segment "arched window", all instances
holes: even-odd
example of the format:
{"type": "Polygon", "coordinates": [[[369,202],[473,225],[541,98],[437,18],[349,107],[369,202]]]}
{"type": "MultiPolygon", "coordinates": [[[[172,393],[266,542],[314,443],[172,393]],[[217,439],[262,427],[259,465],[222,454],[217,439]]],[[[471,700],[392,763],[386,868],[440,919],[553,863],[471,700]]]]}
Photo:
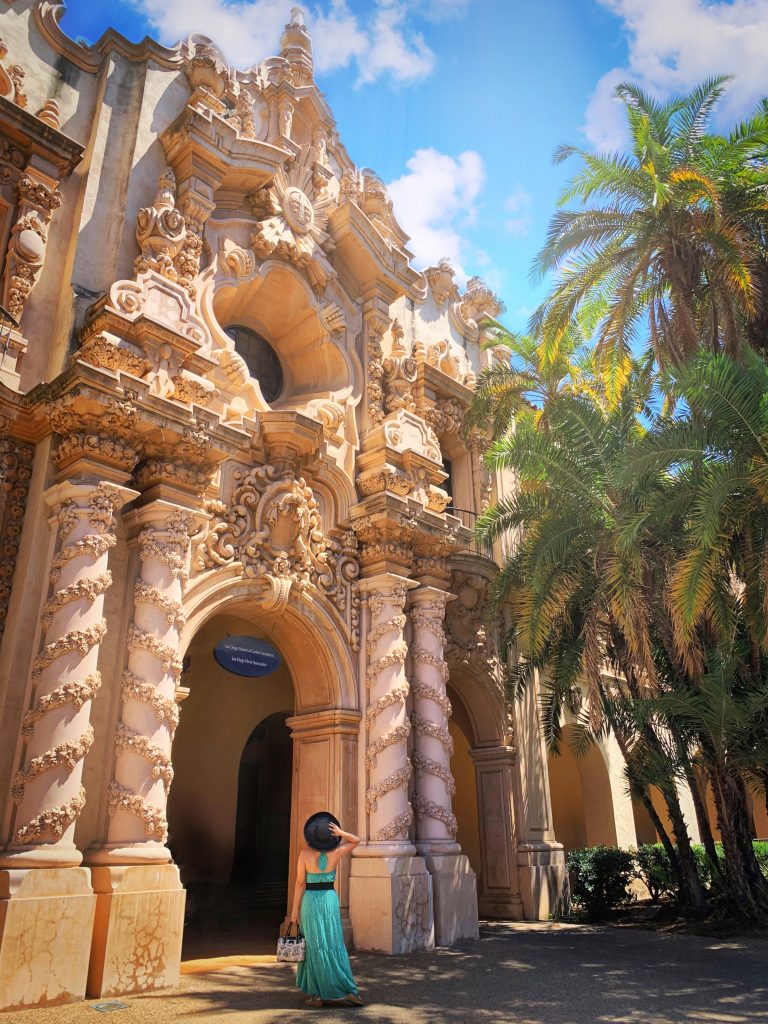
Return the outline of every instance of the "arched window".
{"type": "Polygon", "coordinates": [[[225,333],[234,341],[236,350],[244,359],[252,376],[258,381],[265,401],[271,403],[277,399],[283,390],[284,381],[282,368],[278,357],[271,345],[259,334],[250,328],[239,325],[232,325],[224,329],[225,333]]]}

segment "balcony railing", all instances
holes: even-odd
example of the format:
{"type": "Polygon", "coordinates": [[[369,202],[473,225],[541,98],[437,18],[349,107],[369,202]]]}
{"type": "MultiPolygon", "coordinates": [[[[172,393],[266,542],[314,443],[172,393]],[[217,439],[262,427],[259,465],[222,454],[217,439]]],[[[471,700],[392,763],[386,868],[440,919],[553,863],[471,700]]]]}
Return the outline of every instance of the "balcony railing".
{"type": "Polygon", "coordinates": [[[493,560],[493,551],[491,542],[477,540],[475,533],[475,526],[479,517],[477,513],[467,510],[448,506],[445,511],[447,515],[453,516],[459,520],[462,528],[459,532],[456,549],[457,552],[467,552],[488,558],[493,560]]]}

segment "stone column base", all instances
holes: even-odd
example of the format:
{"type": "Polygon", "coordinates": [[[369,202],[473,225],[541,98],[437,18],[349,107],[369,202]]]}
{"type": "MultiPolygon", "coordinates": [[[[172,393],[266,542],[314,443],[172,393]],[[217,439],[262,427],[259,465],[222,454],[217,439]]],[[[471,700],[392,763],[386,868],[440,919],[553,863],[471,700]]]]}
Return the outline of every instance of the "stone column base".
{"type": "Polygon", "coordinates": [[[84,999],[96,899],[90,884],[90,871],[81,867],[0,870],[0,1011],[73,1002],[84,999]]]}
{"type": "Polygon", "coordinates": [[[101,997],[125,994],[172,986],[178,984],[186,894],[180,881],[178,868],[172,864],[98,867],[92,868],[92,880],[97,902],[87,988],[88,996],[101,997]]]}
{"type": "Polygon", "coordinates": [[[478,906],[476,877],[470,866],[467,856],[462,854],[439,856],[428,855],[424,859],[432,880],[432,887],[434,911],[435,946],[450,946],[463,939],[479,939],[478,906]]]}
{"type": "Polygon", "coordinates": [[[564,851],[562,845],[558,843],[539,842],[519,844],[517,850],[518,875],[523,906],[525,920],[546,920],[560,912],[566,875],[564,851]]]}
{"type": "Polygon", "coordinates": [[[435,942],[432,896],[432,882],[423,859],[415,856],[389,857],[367,857],[352,857],[350,877],[350,915],[355,949],[397,954],[434,948],[435,942]]]}
{"type": "Polygon", "coordinates": [[[478,911],[481,918],[521,920],[525,917],[522,899],[519,894],[508,896],[481,893],[478,896],[478,911]]]}

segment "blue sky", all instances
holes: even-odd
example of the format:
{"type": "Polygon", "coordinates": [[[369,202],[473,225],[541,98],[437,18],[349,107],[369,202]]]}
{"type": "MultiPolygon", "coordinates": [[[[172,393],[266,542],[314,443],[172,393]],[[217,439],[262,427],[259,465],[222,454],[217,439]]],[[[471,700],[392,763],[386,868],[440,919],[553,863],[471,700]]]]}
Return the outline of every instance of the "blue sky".
{"type": "MultiPolygon", "coordinates": [[[[608,149],[622,144],[621,122],[611,92],[617,82],[630,77],[661,96],[686,90],[709,75],[724,72],[738,75],[720,115],[724,125],[749,110],[768,86],[768,0],[432,0],[311,0],[303,5],[315,48],[316,77],[335,114],[341,137],[356,164],[374,169],[390,187],[399,221],[411,236],[418,269],[449,255],[462,279],[477,273],[493,286],[508,307],[504,319],[512,329],[522,329],[543,290],[528,279],[531,262],[541,244],[569,167],[553,167],[551,153],[562,141],[608,149]]],[[[168,45],[195,30],[212,36],[234,65],[244,68],[272,53],[295,0],[114,0],[109,4],[70,0],[62,26],[69,34],[95,40],[109,24],[134,41],[148,34],[168,45]]]]}

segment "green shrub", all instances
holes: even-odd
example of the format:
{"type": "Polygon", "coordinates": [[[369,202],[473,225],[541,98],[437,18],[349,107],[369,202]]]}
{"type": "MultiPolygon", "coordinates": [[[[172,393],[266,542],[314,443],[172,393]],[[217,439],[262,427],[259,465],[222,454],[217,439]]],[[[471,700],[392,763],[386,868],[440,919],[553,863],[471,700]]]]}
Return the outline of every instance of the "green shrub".
{"type": "Polygon", "coordinates": [[[662,897],[673,897],[676,892],[676,881],[674,877],[668,856],[662,844],[642,844],[634,854],[635,874],[646,886],[654,904],[658,903],[662,897]]]}
{"type": "Polygon", "coordinates": [[[633,854],[618,847],[601,846],[573,850],[568,854],[567,865],[571,880],[571,890],[573,901],[582,907],[590,920],[598,920],[604,917],[614,908],[632,902],[633,896],[628,888],[633,876],[633,854]]]}
{"type": "Polygon", "coordinates": [[[762,872],[768,879],[768,841],[754,841],[753,844],[754,851],[762,872]]]}

